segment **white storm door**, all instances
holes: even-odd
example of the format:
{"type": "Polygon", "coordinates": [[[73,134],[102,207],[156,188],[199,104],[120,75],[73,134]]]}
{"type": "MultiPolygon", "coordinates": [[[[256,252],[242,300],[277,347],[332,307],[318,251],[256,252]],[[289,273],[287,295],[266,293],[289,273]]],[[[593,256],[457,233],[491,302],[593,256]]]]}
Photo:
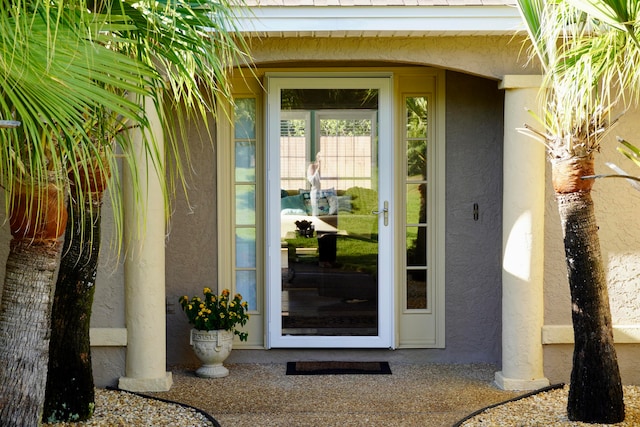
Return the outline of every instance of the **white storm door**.
{"type": "Polygon", "coordinates": [[[324,76],[282,73],[267,75],[267,155],[266,222],[267,263],[266,285],[268,320],[267,347],[350,348],[391,348],[394,342],[393,289],[393,212],[392,81],[391,76],[324,76]]]}

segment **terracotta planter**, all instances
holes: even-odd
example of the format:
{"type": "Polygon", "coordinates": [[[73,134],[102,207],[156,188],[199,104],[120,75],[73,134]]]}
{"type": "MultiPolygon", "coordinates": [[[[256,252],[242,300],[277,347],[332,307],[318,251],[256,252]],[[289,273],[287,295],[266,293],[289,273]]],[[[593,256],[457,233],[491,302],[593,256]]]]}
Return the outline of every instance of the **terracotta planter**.
{"type": "Polygon", "coordinates": [[[228,369],[222,365],[231,352],[232,348],[234,333],[233,331],[219,330],[206,331],[191,329],[190,342],[196,355],[203,364],[196,372],[196,376],[207,378],[215,378],[226,377],[229,373],[228,369]]]}
{"type": "Polygon", "coordinates": [[[55,240],[64,234],[67,221],[67,212],[65,204],[64,189],[52,183],[43,188],[34,188],[24,185],[16,185],[13,190],[10,217],[10,227],[12,236],[17,239],[48,240],[55,240]]]}
{"type": "Polygon", "coordinates": [[[78,171],[78,176],[74,177],[71,173],[69,177],[72,183],[80,188],[85,194],[90,193],[102,194],[108,185],[111,174],[110,166],[104,156],[103,154],[99,160],[93,160],[90,164],[86,165],[86,168],[79,166],[78,171]]]}

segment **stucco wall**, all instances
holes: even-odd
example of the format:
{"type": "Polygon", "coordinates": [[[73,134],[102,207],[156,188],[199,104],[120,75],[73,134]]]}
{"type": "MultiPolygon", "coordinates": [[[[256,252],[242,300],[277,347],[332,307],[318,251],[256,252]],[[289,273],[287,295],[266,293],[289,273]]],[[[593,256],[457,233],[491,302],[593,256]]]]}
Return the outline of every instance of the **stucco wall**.
{"type": "MultiPolygon", "coordinates": [[[[108,192],[105,196],[102,211],[101,244],[98,271],[96,278],[96,286],[90,324],[91,328],[125,328],[124,282],[123,253],[118,253],[114,222],[114,214],[108,192]]],[[[94,380],[97,386],[115,386],[119,377],[124,376],[124,360],[127,352],[124,347],[92,347],[92,363],[94,375],[94,380]]]]}
{"type": "Polygon", "coordinates": [[[497,82],[449,71],[446,76],[446,136],[447,142],[446,173],[447,179],[446,202],[446,351],[448,361],[461,362],[481,361],[500,362],[501,344],[501,297],[502,189],[503,93],[497,90],[497,82]],[[474,203],[478,203],[479,217],[475,222],[473,214],[474,203]]]}
{"type": "Polygon", "coordinates": [[[523,39],[518,37],[477,36],[473,37],[367,38],[268,38],[252,40],[251,45],[253,59],[256,63],[267,64],[271,62],[288,62],[300,66],[310,61],[347,61],[353,63],[375,61],[428,65],[498,79],[507,74],[536,74],[535,68],[526,62],[526,49],[523,49],[523,39]]]}
{"type": "MultiPolygon", "coordinates": [[[[167,363],[170,365],[197,361],[189,344],[189,333],[190,327],[177,299],[182,295],[202,295],[202,289],[206,286],[213,288],[217,285],[217,254],[216,249],[219,245],[224,248],[225,242],[217,242],[216,229],[216,207],[218,202],[216,196],[216,162],[213,137],[208,134],[206,129],[191,126],[187,135],[191,156],[191,171],[187,179],[187,199],[182,188],[178,188],[173,209],[166,248],[167,345],[167,363]]],[[[209,132],[215,135],[215,129],[212,125],[209,132]]],[[[233,203],[232,199],[219,203],[233,203]]]]}
{"type": "MultiPolygon", "coordinates": [[[[501,222],[503,110],[503,95],[495,81],[448,71],[446,78],[446,132],[447,162],[446,221],[447,225],[446,254],[446,348],[442,350],[422,350],[425,361],[452,362],[500,362],[501,334],[501,222]],[[479,205],[479,218],[476,222],[473,217],[473,204],[479,205]]],[[[202,144],[195,129],[191,130],[189,138],[194,154],[193,176],[190,182],[189,195],[192,209],[188,207],[182,195],[178,195],[167,245],[167,348],[168,364],[183,364],[195,361],[188,343],[188,325],[177,303],[179,295],[201,293],[202,286],[212,284],[216,274],[215,199],[215,155],[208,143],[202,144]]],[[[262,352],[247,350],[246,360],[260,360],[262,352]]],[[[218,242],[219,247],[224,247],[224,242],[218,242]]]]}

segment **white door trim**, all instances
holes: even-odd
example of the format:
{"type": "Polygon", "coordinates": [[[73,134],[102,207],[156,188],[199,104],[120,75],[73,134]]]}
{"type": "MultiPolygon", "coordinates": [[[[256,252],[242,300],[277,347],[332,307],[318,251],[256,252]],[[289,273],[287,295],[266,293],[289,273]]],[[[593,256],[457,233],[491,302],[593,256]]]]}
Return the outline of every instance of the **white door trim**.
{"type": "Polygon", "coordinates": [[[266,172],[267,176],[265,192],[266,196],[266,303],[267,325],[266,344],[267,348],[279,347],[342,348],[391,348],[395,347],[394,284],[394,245],[393,226],[394,222],[393,173],[394,160],[393,137],[393,81],[390,73],[343,73],[339,74],[323,73],[270,73],[265,75],[267,92],[266,100],[266,172]],[[379,216],[379,249],[378,259],[382,261],[378,267],[378,336],[367,337],[335,336],[282,336],[281,297],[281,248],[279,227],[270,227],[268,224],[280,222],[280,204],[274,202],[280,200],[280,164],[279,160],[280,116],[280,89],[301,88],[328,88],[359,89],[374,88],[379,90],[378,131],[379,200],[381,204],[387,200],[389,212],[388,226],[384,225],[383,215],[379,216]]]}

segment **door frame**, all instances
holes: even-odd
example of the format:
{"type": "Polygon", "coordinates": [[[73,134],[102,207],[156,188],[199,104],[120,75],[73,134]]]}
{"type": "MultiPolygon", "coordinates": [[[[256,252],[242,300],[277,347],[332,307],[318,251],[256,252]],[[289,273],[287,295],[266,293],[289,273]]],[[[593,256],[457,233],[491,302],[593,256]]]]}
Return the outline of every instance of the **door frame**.
{"type": "Polygon", "coordinates": [[[266,307],[267,323],[266,348],[395,348],[395,293],[394,280],[395,274],[394,251],[394,163],[393,80],[392,73],[276,73],[265,73],[266,151],[266,171],[267,179],[265,183],[266,205],[266,307]],[[281,243],[279,227],[269,227],[272,221],[280,221],[280,190],[279,143],[280,121],[280,89],[301,88],[333,88],[356,89],[375,88],[379,90],[378,128],[378,156],[379,209],[382,210],[382,203],[388,202],[388,221],[385,227],[383,215],[379,215],[379,230],[378,275],[378,336],[282,336],[281,263],[281,243]]]}

